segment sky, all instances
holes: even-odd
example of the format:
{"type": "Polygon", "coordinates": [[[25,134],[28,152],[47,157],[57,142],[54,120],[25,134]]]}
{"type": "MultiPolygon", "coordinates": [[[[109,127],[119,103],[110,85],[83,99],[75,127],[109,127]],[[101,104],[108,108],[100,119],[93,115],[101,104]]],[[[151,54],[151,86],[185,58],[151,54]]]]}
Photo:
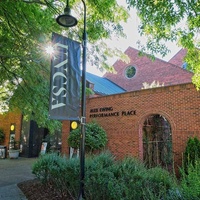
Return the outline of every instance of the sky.
{"type": "MultiPolygon", "coordinates": [[[[141,37],[138,32],[138,26],[140,23],[139,19],[137,16],[135,11],[133,10],[130,11],[131,16],[126,23],[121,24],[123,25],[124,31],[127,36],[126,38],[122,38],[118,39],[113,37],[112,40],[109,40],[107,41],[110,46],[119,48],[123,52],[130,46],[134,48],[138,49],[137,42],[139,40],[145,42],[145,37],[141,37]]],[[[166,61],[170,60],[180,49],[180,47],[177,47],[175,43],[168,42],[170,43],[166,43],[166,45],[169,49],[171,52],[167,54],[168,55],[163,58],[161,55],[156,55],[156,57],[166,61]]],[[[87,66],[87,71],[97,75],[101,76],[104,74],[98,70],[97,70],[95,66],[87,66]]],[[[118,0],[118,2],[119,4],[124,6],[126,5],[125,0],[118,0]]],[[[114,60],[110,60],[111,66],[116,60],[116,59],[114,60]]]]}

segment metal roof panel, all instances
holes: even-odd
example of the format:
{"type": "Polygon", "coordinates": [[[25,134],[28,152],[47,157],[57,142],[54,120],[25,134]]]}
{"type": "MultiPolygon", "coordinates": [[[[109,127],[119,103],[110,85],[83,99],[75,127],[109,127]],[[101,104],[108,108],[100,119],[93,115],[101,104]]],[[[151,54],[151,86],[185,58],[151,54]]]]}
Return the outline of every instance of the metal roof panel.
{"type": "Polygon", "coordinates": [[[122,93],[127,91],[125,90],[121,87],[104,77],[102,77],[92,74],[88,72],[86,72],[86,80],[91,83],[94,84],[94,92],[102,95],[108,95],[122,93]]]}

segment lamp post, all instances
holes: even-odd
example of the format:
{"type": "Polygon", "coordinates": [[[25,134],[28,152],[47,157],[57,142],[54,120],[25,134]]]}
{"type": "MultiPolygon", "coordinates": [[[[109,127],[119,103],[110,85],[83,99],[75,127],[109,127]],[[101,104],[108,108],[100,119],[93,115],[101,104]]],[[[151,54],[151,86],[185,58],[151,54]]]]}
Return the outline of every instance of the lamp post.
{"type": "MultiPolygon", "coordinates": [[[[84,25],[82,41],[83,54],[82,55],[82,89],[81,108],[81,128],[80,147],[80,188],[79,193],[78,200],[82,200],[84,197],[84,187],[85,167],[85,134],[86,114],[86,52],[87,42],[86,23],[86,5],[84,0],[81,0],[83,4],[84,8],[84,25]]],[[[63,15],[59,15],[56,20],[59,25],[66,27],[72,27],[76,25],[77,25],[77,19],[71,15],[69,4],[69,1],[67,0],[67,4],[65,10],[64,8],[64,13],[63,15]]]]}

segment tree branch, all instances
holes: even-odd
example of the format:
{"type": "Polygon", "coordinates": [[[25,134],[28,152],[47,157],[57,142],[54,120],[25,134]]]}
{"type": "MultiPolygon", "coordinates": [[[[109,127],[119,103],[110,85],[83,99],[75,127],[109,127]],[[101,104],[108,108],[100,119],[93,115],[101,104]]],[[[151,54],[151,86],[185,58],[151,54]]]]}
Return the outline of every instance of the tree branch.
{"type": "Polygon", "coordinates": [[[41,0],[23,0],[23,2],[32,4],[33,3],[41,4],[42,5],[46,5],[46,3],[41,0]]]}

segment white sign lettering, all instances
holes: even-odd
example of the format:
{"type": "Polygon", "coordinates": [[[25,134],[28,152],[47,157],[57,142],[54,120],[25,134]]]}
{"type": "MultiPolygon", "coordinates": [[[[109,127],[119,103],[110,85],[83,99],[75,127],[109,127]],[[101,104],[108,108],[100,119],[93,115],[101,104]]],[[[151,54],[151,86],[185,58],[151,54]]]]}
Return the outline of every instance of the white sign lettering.
{"type": "MultiPolygon", "coordinates": [[[[61,70],[54,73],[52,77],[52,97],[51,102],[52,102],[51,106],[51,110],[57,108],[67,105],[65,104],[66,100],[66,94],[67,78],[66,73],[67,75],[67,69],[64,68],[65,66],[68,62],[68,54],[66,54],[66,59],[54,66],[52,67],[55,69],[61,69],[61,70]],[[59,86],[55,83],[58,83],[59,79],[61,81],[61,85],[59,86]]],[[[67,53],[68,51],[68,46],[58,43],[54,46],[56,46],[60,48],[65,48],[67,53]]]]}

